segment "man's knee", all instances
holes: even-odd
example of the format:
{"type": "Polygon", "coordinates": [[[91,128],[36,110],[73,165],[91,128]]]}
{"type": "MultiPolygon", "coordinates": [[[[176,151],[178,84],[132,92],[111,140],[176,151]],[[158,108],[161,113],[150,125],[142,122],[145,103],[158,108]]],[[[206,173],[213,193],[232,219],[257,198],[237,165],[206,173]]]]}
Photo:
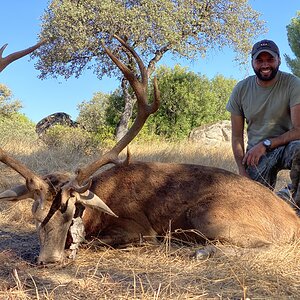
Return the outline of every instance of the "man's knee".
{"type": "Polygon", "coordinates": [[[295,156],[300,150],[300,140],[296,140],[291,142],[286,145],[283,153],[282,162],[282,169],[287,169],[291,170],[292,166],[293,159],[295,156]]]}

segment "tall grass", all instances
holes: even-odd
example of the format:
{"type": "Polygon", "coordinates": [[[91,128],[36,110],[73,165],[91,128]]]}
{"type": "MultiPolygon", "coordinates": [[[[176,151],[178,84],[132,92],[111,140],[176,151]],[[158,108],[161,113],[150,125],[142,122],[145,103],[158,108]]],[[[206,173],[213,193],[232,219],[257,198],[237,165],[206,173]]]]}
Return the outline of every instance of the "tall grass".
{"type": "MultiPolygon", "coordinates": [[[[196,260],[193,255],[199,245],[184,246],[172,245],[167,235],[164,242],[156,246],[144,246],[119,249],[104,248],[96,241],[85,245],[80,251],[76,260],[67,264],[48,268],[38,268],[33,263],[33,257],[38,254],[39,247],[31,214],[31,200],[25,200],[17,203],[0,203],[0,299],[39,299],[55,300],[60,299],[173,299],[297,299],[300,287],[300,274],[299,267],[300,257],[299,242],[283,247],[275,246],[269,249],[255,251],[219,245],[222,254],[207,260],[196,260]]],[[[158,143],[150,142],[135,142],[130,145],[131,160],[200,164],[220,167],[235,172],[236,168],[230,146],[225,144],[214,147],[205,146],[201,143],[170,143],[162,141],[158,143]]],[[[15,139],[5,139],[4,148],[39,174],[60,170],[72,172],[80,165],[92,161],[106,149],[99,149],[85,153],[68,146],[50,148],[38,140],[33,134],[29,140],[21,139],[18,144],[15,139]]],[[[0,186],[1,190],[23,181],[15,172],[2,165],[0,169],[0,186]]]]}

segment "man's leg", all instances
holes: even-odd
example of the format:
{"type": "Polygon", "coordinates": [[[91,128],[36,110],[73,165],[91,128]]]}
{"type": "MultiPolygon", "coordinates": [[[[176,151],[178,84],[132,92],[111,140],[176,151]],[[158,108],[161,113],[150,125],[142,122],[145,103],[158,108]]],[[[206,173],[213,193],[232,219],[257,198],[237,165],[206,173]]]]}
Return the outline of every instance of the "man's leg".
{"type": "Polygon", "coordinates": [[[279,162],[279,169],[281,170],[286,169],[290,170],[292,166],[292,163],[295,153],[300,150],[300,140],[296,140],[289,143],[284,147],[284,149],[282,157],[279,162]]]}
{"type": "Polygon", "coordinates": [[[291,184],[286,188],[281,189],[278,193],[279,196],[283,196],[291,201],[295,202],[299,207],[300,203],[300,148],[300,141],[298,140],[289,143],[286,147],[283,156],[281,163],[282,163],[281,168],[286,169],[291,169],[290,174],[291,184]]]}
{"type": "Polygon", "coordinates": [[[274,190],[276,183],[277,175],[280,169],[279,166],[284,152],[285,146],[281,146],[281,147],[276,148],[271,151],[266,153],[266,155],[262,156],[257,166],[252,167],[248,166],[246,170],[246,171],[250,177],[254,180],[259,182],[272,190],[274,190]]]}
{"type": "Polygon", "coordinates": [[[291,142],[285,146],[281,146],[272,150],[272,151],[266,153],[266,155],[261,158],[258,165],[254,167],[247,167],[246,171],[250,177],[254,180],[259,182],[271,189],[274,190],[276,183],[277,175],[280,170],[291,169],[293,158],[295,153],[300,150],[300,140],[296,140],[291,142]]]}

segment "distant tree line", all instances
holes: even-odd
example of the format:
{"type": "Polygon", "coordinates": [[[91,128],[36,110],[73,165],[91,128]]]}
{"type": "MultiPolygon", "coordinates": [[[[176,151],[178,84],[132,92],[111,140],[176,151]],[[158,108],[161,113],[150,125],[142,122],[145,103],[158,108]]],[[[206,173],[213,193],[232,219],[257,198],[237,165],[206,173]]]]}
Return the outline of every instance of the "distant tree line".
{"type": "MultiPolygon", "coordinates": [[[[226,78],[222,75],[217,75],[211,79],[204,75],[197,74],[182,67],[177,65],[173,68],[162,66],[157,69],[156,75],[158,79],[161,96],[161,104],[157,113],[150,117],[139,136],[139,138],[146,139],[152,139],[156,138],[170,140],[181,140],[187,138],[191,130],[196,127],[205,124],[212,123],[229,118],[229,115],[225,108],[226,103],[233,88],[237,81],[230,78],[226,78]]],[[[121,88],[108,95],[101,92],[95,93],[91,100],[85,101],[78,105],[79,114],[77,119],[80,129],[88,132],[89,140],[93,140],[93,144],[107,140],[111,141],[115,139],[115,131],[119,122],[125,105],[121,88]]],[[[18,112],[21,107],[21,103],[16,100],[12,100],[12,92],[6,87],[0,84],[0,116],[11,119],[19,116],[17,119],[25,123],[26,117],[20,118],[20,113],[18,112]]],[[[76,136],[80,135],[78,129],[66,128],[58,126],[54,129],[50,130],[48,139],[49,143],[59,145],[66,136],[70,137],[69,131],[76,130],[76,136]]],[[[84,134],[81,133],[80,144],[84,134]]],[[[152,98],[150,90],[148,96],[152,98]]],[[[135,115],[135,108],[133,111],[133,118],[135,115]]],[[[132,95],[133,98],[133,92],[129,90],[132,95]]]]}
{"type": "Polygon", "coordinates": [[[13,95],[11,90],[6,86],[4,84],[0,84],[0,145],[4,145],[10,142],[15,142],[20,143],[20,141],[31,140],[36,140],[36,137],[34,129],[34,123],[25,116],[18,111],[22,108],[21,101],[13,99],[13,95]]]}
{"type": "MultiPolygon", "coordinates": [[[[198,126],[205,124],[212,123],[229,118],[229,114],[226,112],[225,105],[237,80],[218,75],[211,79],[204,75],[197,74],[177,65],[172,69],[163,65],[157,70],[156,75],[158,79],[161,96],[161,104],[158,112],[149,118],[143,131],[143,137],[150,136],[173,140],[178,140],[186,138],[192,129],[198,126]]],[[[100,93],[96,93],[90,101],[84,101],[78,106],[79,114],[77,121],[88,131],[103,137],[113,135],[121,116],[124,105],[124,99],[122,99],[122,91],[118,89],[110,95],[100,93]]]]}

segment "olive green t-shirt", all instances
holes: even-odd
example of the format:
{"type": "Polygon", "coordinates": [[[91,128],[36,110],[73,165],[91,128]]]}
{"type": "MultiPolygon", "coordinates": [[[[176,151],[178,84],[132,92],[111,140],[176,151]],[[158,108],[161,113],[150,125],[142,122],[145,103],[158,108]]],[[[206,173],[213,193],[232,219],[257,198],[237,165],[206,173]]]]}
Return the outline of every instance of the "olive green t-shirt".
{"type": "Polygon", "coordinates": [[[278,136],[291,129],[292,125],[291,121],[290,108],[297,104],[300,104],[300,78],[297,77],[291,74],[279,71],[276,76],[277,80],[273,86],[269,87],[262,87],[257,84],[255,75],[249,77],[239,82],[235,87],[226,106],[226,109],[233,114],[242,116],[246,119],[248,140],[248,149],[252,147],[264,139],[278,136]]]}

